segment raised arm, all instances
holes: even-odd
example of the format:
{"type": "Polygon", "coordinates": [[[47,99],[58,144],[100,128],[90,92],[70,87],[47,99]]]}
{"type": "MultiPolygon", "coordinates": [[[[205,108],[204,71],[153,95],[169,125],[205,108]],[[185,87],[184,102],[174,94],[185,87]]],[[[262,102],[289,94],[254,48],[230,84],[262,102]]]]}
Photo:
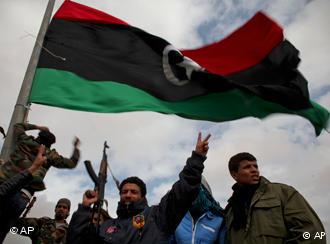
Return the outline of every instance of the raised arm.
{"type": "Polygon", "coordinates": [[[179,180],[173,185],[171,190],[162,198],[160,202],[156,219],[157,223],[163,231],[169,234],[173,234],[176,228],[182,219],[189,209],[192,203],[198,195],[199,190],[201,181],[201,177],[204,167],[203,163],[206,159],[206,155],[208,151],[208,141],[211,135],[210,134],[203,140],[200,132],[198,136],[195,149],[192,153],[191,157],[187,159],[186,164],[182,170],[179,175],[179,180]]]}
{"type": "Polygon", "coordinates": [[[26,123],[18,123],[14,125],[14,137],[17,141],[21,136],[27,136],[25,132],[25,131],[32,130],[49,131],[48,127],[44,126],[42,126],[26,123]]]}
{"type": "Polygon", "coordinates": [[[71,157],[69,158],[64,157],[58,153],[55,149],[53,149],[47,154],[47,158],[49,162],[49,166],[53,166],[57,168],[74,168],[76,167],[80,157],[80,151],[79,149],[80,141],[78,137],[75,137],[73,144],[74,147],[73,152],[71,157]]]}
{"type": "Polygon", "coordinates": [[[98,236],[96,234],[96,228],[92,225],[90,223],[92,215],[92,210],[90,206],[98,200],[97,192],[89,190],[84,193],[82,203],[78,205],[78,209],[73,215],[69,224],[67,236],[67,243],[74,244],[81,244],[86,243],[86,240],[89,240],[88,244],[93,244],[89,241],[93,239],[96,244],[98,236]]]}
{"type": "Polygon", "coordinates": [[[45,150],[45,146],[41,145],[38,150],[38,154],[33,163],[28,169],[22,172],[15,175],[0,185],[0,200],[8,195],[20,190],[24,186],[30,181],[33,179],[33,174],[46,162],[46,158],[44,155],[45,150]]]}

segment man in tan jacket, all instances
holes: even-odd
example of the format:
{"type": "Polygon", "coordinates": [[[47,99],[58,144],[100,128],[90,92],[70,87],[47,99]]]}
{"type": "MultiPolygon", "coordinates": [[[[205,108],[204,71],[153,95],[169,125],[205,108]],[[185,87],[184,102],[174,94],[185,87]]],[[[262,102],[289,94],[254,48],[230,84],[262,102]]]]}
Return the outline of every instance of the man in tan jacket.
{"type": "Polygon", "coordinates": [[[299,192],[292,187],[281,183],[272,183],[265,178],[259,175],[259,171],[256,158],[248,153],[245,152],[234,155],[229,161],[229,172],[236,182],[233,187],[233,195],[228,201],[228,205],[226,208],[226,223],[228,231],[227,234],[228,242],[232,244],[269,244],[296,243],[311,244],[309,243],[326,244],[325,230],[319,218],[313,209],[299,192]]]}

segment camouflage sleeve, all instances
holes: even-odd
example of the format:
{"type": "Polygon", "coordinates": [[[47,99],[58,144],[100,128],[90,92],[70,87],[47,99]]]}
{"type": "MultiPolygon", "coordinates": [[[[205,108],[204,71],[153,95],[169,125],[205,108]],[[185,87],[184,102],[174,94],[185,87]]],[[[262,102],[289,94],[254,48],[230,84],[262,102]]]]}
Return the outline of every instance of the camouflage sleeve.
{"type": "Polygon", "coordinates": [[[70,159],[62,156],[54,149],[53,149],[48,153],[47,158],[47,162],[50,163],[48,164],[57,168],[74,168],[76,167],[80,156],[80,152],[79,149],[75,148],[72,155],[70,159]]]}
{"type": "Polygon", "coordinates": [[[18,123],[14,125],[14,137],[16,140],[16,141],[21,137],[27,136],[25,132],[25,131],[29,130],[33,130],[37,129],[37,126],[33,124],[23,123],[18,123]]]}
{"type": "Polygon", "coordinates": [[[38,232],[41,225],[41,223],[40,219],[36,218],[19,218],[19,219],[14,226],[18,228],[18,234],[25,236],[31,237],[32,238],[38,232]],[[31,231],[28,231],[29,230],[31,231]]]}

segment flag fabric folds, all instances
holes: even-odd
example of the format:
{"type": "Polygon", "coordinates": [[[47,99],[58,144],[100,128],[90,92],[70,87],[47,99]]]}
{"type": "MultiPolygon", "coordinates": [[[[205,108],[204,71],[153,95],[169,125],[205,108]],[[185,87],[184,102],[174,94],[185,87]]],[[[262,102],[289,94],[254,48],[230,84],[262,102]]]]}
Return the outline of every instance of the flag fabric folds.
{"type": "Polygon", "coordinates": [[[150,34],[108,14],[71,1],[64,1],[49,25],[35,75],[29,101],[35,103],[77,110],[110,113],[132,111],[153,111],[168,114],[174,114],[187,118],[220,122],[233,120],[248,116],[263,118],[274,113],[283,113],[294,114],[307,118],[313,125],[317,135],[326,127],[329,119],[329,113],[326,109],[310,100],[306,80],[297,69],[299,61],[298,50],[284,38],[282,28],[262,13],[258,13],[244,25],[223,40],[197,49],[179,51],[164,39],[150,34]]]}

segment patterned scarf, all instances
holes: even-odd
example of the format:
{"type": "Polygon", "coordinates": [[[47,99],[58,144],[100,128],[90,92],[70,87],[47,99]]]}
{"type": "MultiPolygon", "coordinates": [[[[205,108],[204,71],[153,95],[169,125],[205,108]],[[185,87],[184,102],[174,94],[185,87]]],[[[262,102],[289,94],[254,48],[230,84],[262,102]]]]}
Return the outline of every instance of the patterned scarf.
{"type": "Polygon", "coordinates": [[[223,216],[223,210],[220,206],[219,204],[212,196],[203,185],[201,185],[199,193],[197,197],[189,210],[194,219],[198,219],[204,213],[209,211],[218,216],[223,216]]]}

